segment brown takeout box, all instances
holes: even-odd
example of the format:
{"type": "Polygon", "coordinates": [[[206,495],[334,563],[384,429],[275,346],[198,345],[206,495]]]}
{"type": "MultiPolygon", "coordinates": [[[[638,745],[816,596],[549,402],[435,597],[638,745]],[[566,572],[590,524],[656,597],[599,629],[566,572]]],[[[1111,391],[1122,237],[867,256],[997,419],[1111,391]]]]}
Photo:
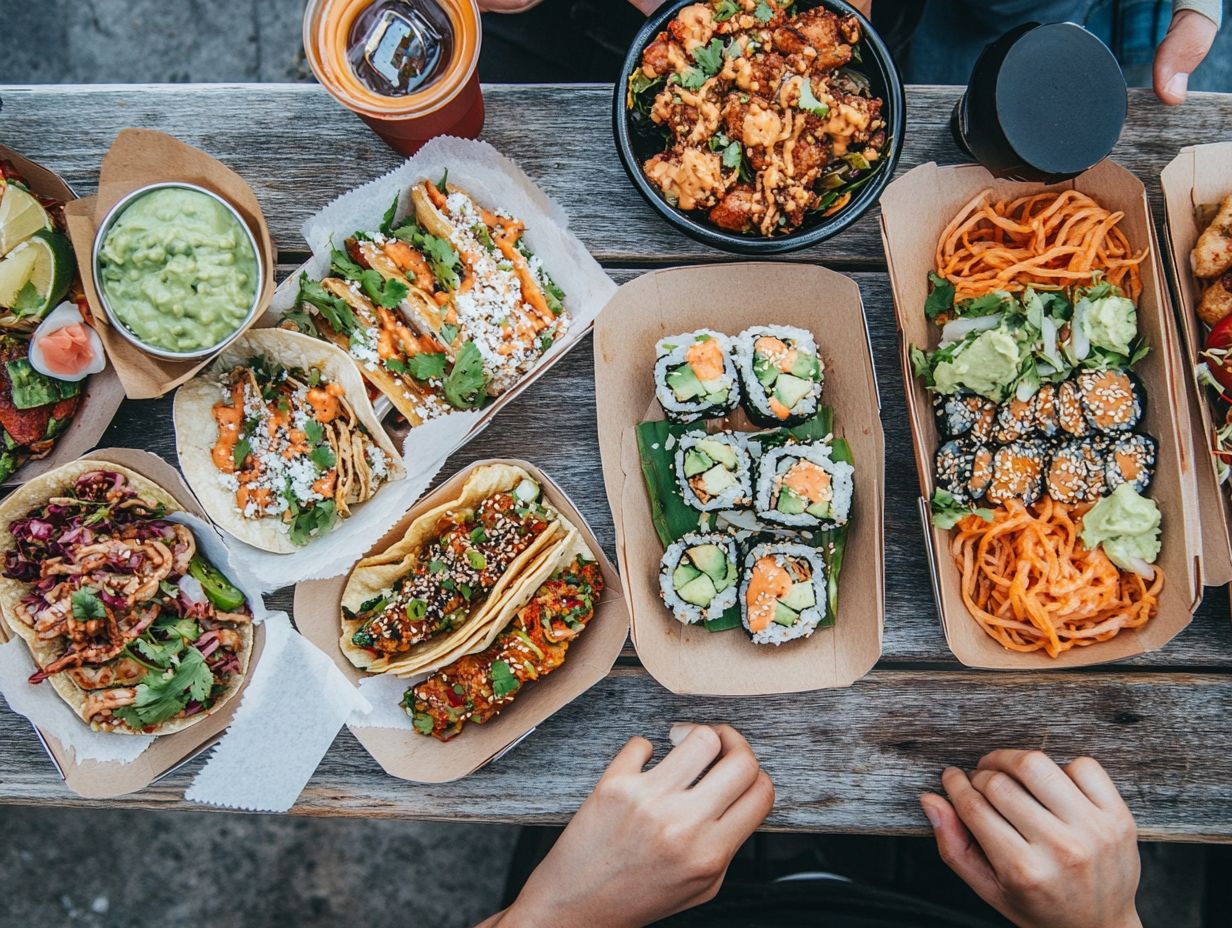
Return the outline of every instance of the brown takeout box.
{"type": "Polygon", "coordinates": [[[880,656],[884,613],[884,445],[876,381],[859,288],[852,279],[824,268],[796,264],[743,263],[663,270],[649,273],[621,286],[596,323],[594,342],[599,435],[605,484],[616,528],[618,559],[625,582],[634,645],[646,669],[664,686],[678,694],[757,695],[847,686],[868,672],[880,656]],[[832,627],[818,629],[811,637],[779,646],[754,646],[742,629],[715,633],[678,622],[660,599],[658,581],[662,547],[651,520],[650,503],[639,460],[635,428],[642,420],[663,418],[655,397],[653,374],[656,342],[663,337],[707,327],[732,336],[758,323],[795,326],[813,331],[826,369],[822,401],[833,408],[835,433],[850,443],[855,465],[855,491],[840,585],[838,614],[832,627]]]}
{"type": "MultiPolygon", "coordinates": [[[[188,729],[160,737],[135,760],[129,763],[104,763],[91,760],[78,762],[71,751],[51,736],[36,728],[36,732],[67,786],[81,797],[92,799],[112,798],[140,790],[172,772],[214,744],[225,732],[241,702],[248,683],[260,658],[265,639],[264,626],[255,627],[254,644],[247,677],[239,691],[217,712],[188,729]]],[[[167,491],[187,511],[207,522],[208,518],[176,470],[170,464],[153,454],[132,449],[111,448],[93,451],[84,458],[122,465],[146,477],[167,491]]],[[[8,641],[9,631],[0,617],[0,641],[8,641]]]]}
{"type": "MultiPolygon", "coordinates": [[[[224,198],[235,208],[253,232],[264,264],[259,299],[262,307],[268,305],[274,290],[275,249],[257,198],[247,183],[236,173],[211,156],[164,133],[146,129],[122,129],[103,160],[97,196],[74,201],[65,212],[86,295],[99,333],[130,399],[157,398],[190,378],[211,360],[169,361],[145,353],[112,330],[101,302],[93,275],[93,247],[96,233],[111,208],[127,194],[153,183],[184,182],[198,185],[224,198]]],[[[245,328],[250,327],[262,313],[258,310],[245,328]]]]}
{"type": "Polygon", "coordinates": [[[901,360],[921,489],[920,510],[938,609],[949,648],[964,665],[989,669],[1060,669],[1118,660],[1161,647],[1189,624],[1202,595],[1201,539],[1188,409],[1178,370],[1178,342],[1157,253],[1150,211],[1143,184],[1123,167],[1106,160],[1071,181],[1051,186],[999,180],[979,165],[943,166],[931,163],[917,167],[888,186],[881,200],[883,237],[901,337],[901,360]],[[957,211],[981,190],[988,188],[999,198],[1022,196],[1045,189],[1078,189],[1099,201],[1104,207],[1125,213],[1120,225],[1134,248],[1151,251],[1141,266],[1143,291],[1138,302],[1139,327],[1152,351],[1134,370],[1146,388],[1147,402],[1142,428],[1159,441],[1157,473],[1151,491],[1163,514],[1161,566],[1167,576],[1157,615],[1143,628],[1125,630],[1109,641],[1072,649],[1053,659],[1043,652],[1009,652],[983,631],[962,602],[959,570],[948,552],[950,534],[931,525],[929,501],[934,489],[933,458],[940,441],[929,392],[911,371],[910,346],[934,347],[939,334],[923,311],[938,238],[957,211]]]}
{"type": "MultiPolygon", "coordinates": [[[[57,440],[51,452],[44,458],[29,462],[9,476],[3,485],[14,486],[79,457],[95,445],[105,432],[124,397],[124,390],[113,364],[109,362],[102,372],[88,376],[83,386],[82,400],[69,426],[57,440]]],[[[10,161],[20,173],[34,193],[67,204],[76,199],[76,193],[59,175],[0,144],[0,161],[10,161]]]]}
{"type": "Polygon", "coordinates": [[[1217,416],[1222,415],[1213,390],[1197,382],[1194,372],[1206,333],[1196,311],[1202,290],[1191,269],[1190,254],[1205,224],[1199,219],[1199,211],[1215,207],[1232,192],[1232,141],[1184,147],[1161,173],[1161,184],[1165,200],[1167,252],[1172,268],[1183,348],[1180,375],[1187,385],[1202,523],[1204,583],[1214,586],[1232,582],[1232,503],[1225,488],[1220,485],[1213,457],[1208,453],[1217,416]]]}
{"type": "MultiPolygon", "coordinates": [[[[389,775],[415,782],[446,782],[457,780],[498,759],[532,733],[534,728],[607,676],[623,647],[629,626],[620,579],[590,527],[562,489],[532,463],[514,459],[476,461],[416,503],[364,556],[380,553],[402,538],[416,517],[457,496],[471,471],[494,462],[522,467],[540,483],[545,500],[575,525],[601,567],[606,587],[587,629],[571,645],[563,664],[545,678],[527,687],[499,716],[482,725],[468,724],[448,743],[404,729],[351,727],[351,732],[389,775]]],[[[295,589],[294,620],[299,631],[332,659],[354,685],[369,676],[352,665],[340,649],[342,593],[350,576],[350,570],[343,577],[300,582],[295,589]]]]}

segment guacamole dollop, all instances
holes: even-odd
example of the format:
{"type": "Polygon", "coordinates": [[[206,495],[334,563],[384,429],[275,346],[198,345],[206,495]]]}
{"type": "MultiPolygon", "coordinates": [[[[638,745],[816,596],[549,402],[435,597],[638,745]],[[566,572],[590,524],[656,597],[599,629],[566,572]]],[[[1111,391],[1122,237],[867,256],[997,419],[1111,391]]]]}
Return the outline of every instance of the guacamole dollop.
{"type": "Polygon", "coordinates": [[[1092,345],[1126,355],[1130,353],[1130,344],[1137,335],[1136,309],[1132,300],[1122,296],[1111,295],[1090,302],[1086,308],[1084,322],[1087,335],[1092,345]]]}
{"type": "Polygon", "coordinates": [[[256,254],[242,225],[220,202],[198,191],[182,188],[160,188],[136,199],[126,207],[108,231],[100,251],[100,285],[114,316],[142,342],[169,351],[190,351],[208,348],[226,339],[241,326],[250,309],[258,288],[256,254]]]}
{"type": "Polygon", "coordinates": [[[933,372],[935,388],[939,393],[950,394],[966,389],[995,400],[1001,400],[1006,386],[1015,380],[1019,373],[1023,358],[1023,348],[1011,332],[1002,326],[981,333],[962,347],[952,359],[938,362],[933,372]]]}
{"type": "Polygon", "coordinates": [[[1161,513],[1155,501],[1142,496],[1129,484],[1122,484],[1113,493],[1097,502],[1083,517],[1082,542],[1090,550],[1100,545],[1113,563],[1125,570],[1135,570],[1137,565],[1154,563],[1160,552],[1160,538],[1161,513]]]}

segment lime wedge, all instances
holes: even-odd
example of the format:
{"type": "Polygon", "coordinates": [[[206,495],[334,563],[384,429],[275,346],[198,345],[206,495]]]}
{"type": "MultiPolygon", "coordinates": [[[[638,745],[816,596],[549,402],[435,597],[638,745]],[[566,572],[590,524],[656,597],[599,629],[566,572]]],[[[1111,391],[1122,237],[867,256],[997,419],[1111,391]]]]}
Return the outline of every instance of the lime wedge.
{"type": "Polygon", "coordinates": [[[6,255],[17,246],[28,239],[36,232],[45,229],[50,231],[53,227],[50,216],[34,196],[22,188],[10,183],[3,187],[0,197],[0,256],[6,255]]]}
{"type": "Polygon", "coordinates": [[[61,234],[41,228],[0,261],[0,305],[20,317],[30,317],[33,322],[43,317],[50,307],[58,303],[68,290],[75,272],[75,261],[69,241],[61,234]]]}

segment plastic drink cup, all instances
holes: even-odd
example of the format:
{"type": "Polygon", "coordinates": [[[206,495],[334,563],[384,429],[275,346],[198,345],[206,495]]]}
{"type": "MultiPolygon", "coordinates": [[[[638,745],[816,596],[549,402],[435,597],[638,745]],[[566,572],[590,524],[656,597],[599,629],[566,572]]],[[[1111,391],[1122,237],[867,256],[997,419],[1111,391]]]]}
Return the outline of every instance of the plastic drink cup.
{"type": "Polygon", "coordinates": [[[484,110],[477,69],[481,40],[481,24],[476,0],[308,0],[304,16],[303,43],[307,59],[318,80],[332,96],[363,119],[390,147],[410,155],[432,137],[448,134],[474,139],[483,128],[484,110]]]}

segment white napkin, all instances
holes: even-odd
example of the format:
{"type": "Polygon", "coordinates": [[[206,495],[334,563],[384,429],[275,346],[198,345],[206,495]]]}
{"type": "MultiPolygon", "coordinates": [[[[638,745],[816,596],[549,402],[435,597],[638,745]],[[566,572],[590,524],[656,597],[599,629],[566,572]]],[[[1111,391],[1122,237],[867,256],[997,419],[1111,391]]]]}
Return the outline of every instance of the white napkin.
{"type": "Polygon", "coordinates": [[[346,723],[349,728],[375,728],[413,730],[412,721],[400,705],[406,690],[413,682],[413,678],[400,678],[387,674],[366,677],[361,680],[358,691],[367,706],[352,712],[346,723]]]}

